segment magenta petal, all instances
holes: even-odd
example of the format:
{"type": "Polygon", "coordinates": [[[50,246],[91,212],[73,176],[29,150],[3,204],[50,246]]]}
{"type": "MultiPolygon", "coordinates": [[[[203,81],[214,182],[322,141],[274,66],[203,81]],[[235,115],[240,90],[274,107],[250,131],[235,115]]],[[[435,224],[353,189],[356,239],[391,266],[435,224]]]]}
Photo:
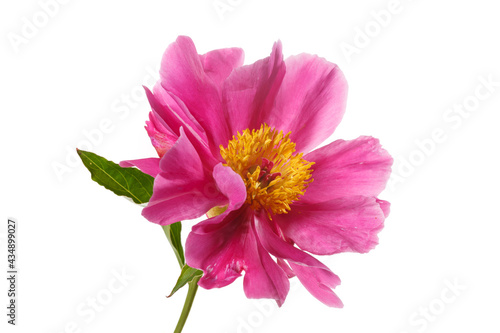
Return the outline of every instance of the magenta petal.
{"type": "Polygon", "coordinates": [[[313,257],[290,244],[277,236],[272,230],[266,217],[261,215],[257,221],[256,226],[258,236],[266,250],[271,254],[279,258],[287,260],[290,264],[293,271],[297,276],[303,285],[317,298],[321,301],[330,306],[339,307],[343,305],[331,289],[340,284],[340,279],[333,273],[329,269],[329,268],[313,257]]]}
{"type": "Polygon", "coordinates": [[[181,135],[173,147],[165,154],[160,163],[161,171],[155,179],[152,196],[146,208],[141,212],[149,221],[163,225],[169,224],[186,219],[196,218],[204,214],[213,207],[227,204],[228,200],[219,190],[211,173],[206,170],[212,170],[212,165],[206,165],[213,162],[199,156],[204,153],[198,151],[181,127],[181,135]]]}
{"type": "Polygon", "coordinates": [[[292,131],[291,140],[297,144],[296,149],[300,152],[308,152],[329,137],[341,121],[345,110],[348,86],[343,74],[337,66],[317,56],[308,54],[302,54],[295,56],[291,56],[285,60],[286,68],[286,73],[275,101],[275,106],[266,123],[286,132],[292,131]]]}
{"type": "Polygon", "coordinates": [[[219,144],[226,144],[230,136],[222,108],[219,91],[213,80],[206,74],[201,61],[194,44],[189,37],[179,36],[176,41],[169,46],[163,56],[160,73],[162,87],[168,92],[178,97],[186,106],[189,111],[203,128],[207,135],[212,152],[219,152],[219,144]]]}
{"type": "Polygon", "coordinates": [[[302,249],[314,254],[325,255],[349,251],[363,253],[370,251],[378,244],[378,233],[383,227],[385,217],[384,208],[388,213],[388,203],[372,197],[359,197],[341,198],[321,203],[311,204],[298,204],[292,205],[292,209],[288,214],[278,215],[274,217],[285,235],[294,242],[302,249]]]}
{"type": "Polygon", "coordinates": [[[171,148],[178,138],[178,136],[174,134],[157,120],[154,112],[150,112],[149,117],[150,121],[147,120],[145,128],[150,138],[152,144],[156,150],[160,158],[171,148]]]}
{"type": "Polygon", "coordinates": [[[198,133],[199,136],[204,138],[206,142],[206,137],[203,129],[186,107],[182,101],[177,97],[171,93],[166,91],[161,85],[160,81],[155,84],[153,88],[153,94],[155,99],[156,99],[155,103],[158,103],[164,107],[159,111],[170,113],[166,115],[164,120],[168,123],[169,121],[172,122],[171,117],[174,117],[176,122],[185,129],[189,129],[189,131],[198,133]]]}
{"type": "MultiPolygon", "coordinates": [[[[271,55],[250,65],[240,67],[234,70],[230,76],[226,79],[223,91],[223,99],[231,131],[233,135],[238,131],[242,131],[247,128],[254,129],[258,128],[268,119],[268,115],[271,111],[282,80],[286,71],[283,59],[281,42],[274,43],[271,55]]],[[[227,142],[222,145],[227,147],[227,142]]]]}
{"type": "Polygon", "coordinates": [[[287,275],[288,278],[291,278],[296,276],[296,275],[290,267],[286,261],[280,258],[277,258],[277,262],[278,264],[283,270],[287,275]]]}
{"type": "Polygon", "coordinates": [[[185,122],[183,118],[181,117],[171,109],[169,105],[163,105],[155,95],[146,87],[144,87],[148,100],[153,111],[157,116],[156,118],[164,128],[168,129],[173,135],[179,136],[181,127],[187,132],[193,134],[197,132],[190,123],[185,122]]]}
{"type": "MultiPolygon", "coordinates": [[[[199,154],[202,160],[214,162],[216,160],[210,152],[205,148],[207,145],[207,140],[203,132],[196,128],[196,124],[188,121],[173,111],[168,105],[166,106],[162,105],[157,98],[153,95],[149,89],[145,87],[146,93],[147,96],[154,113],[158,115],[157,118],[163,126],[169,129],[175,135],[180,135],[181,129],[184,129],[185,133],[199,154]]],[[[173,100],[178,101],[179,108],[184,108],[182,102],[177,100],[175,96],[171,96],[173,100]]],[[[219,157],[220,153],[216,156],[219,157]]]]}
{"type": "Polygon", "coordinates": [[[153,177],[156,177],[160,171],[159,164],[160,159],[158,158],[144,158],[146,159],[128,160],[122,161],[118,164],[122,167],[136,167],[139,169],[143,172],[153,177]]]}
{"type": "Polygon", "coordinates": [[[387,217],[389,215],[390,211],[390,203],[386,201],[378,199],[377,198],[377,203],[379,204],[381,209],[382,209],[384,216],[387,217]]]}
{"type": "Polygon", "coordinates": [[[204,276],[199,280],[199,285],[207,289],[223,287],[231,283],[245,271],[244,288],[246,296],[250,298],[271,298],[276,300],[280,306],[284,301],[289,289],[289,284],[287,276],[272,259],[262,246],[256,236],[252,226],[253,212],[243,207],[242,209],[223,214],[199,223],[188,236],[186,243],[186,256],[187,264],[204,271],[204,276]]]}
{"type": "Polygon", "coordinates": [[[308,185],[305,195],[301,198],[301,202],[320,202],[342,197],[359,195],[368,196],[377,196],[385,187],[390,175],[393,159],[381,146],[377,139],[370,137],[363,136],[351,141],[339,140],[305,155],[303,159],[316,163],[312,166],[313,170],[312,174],[313,182],[308,185]]]}
{"type": "Polygon", "coordinates": [[[231,211],[201,222],[196,225],[187,237],[186,244],[186,263],[190,266],[204,271],[204,274],[198,284],[207,289],[223,287],[233,282],[237,277],[241,276],[241,272],[245,267],[245,256],[257,257],[254,235],[250,233],[249,216],[240,210],[238,211],[231,211]],[[248,249],[243,252],[243,248],[248,249]]]}
{"type": "Polygon", "coordinates": [[[292,268],[299,280],[310,293],[316,298],[327,306],[340,308],[343,307],[343,304],[339,297],[331,290],[339,284],[335,281],[331,282],[333,281],[328,276],[324,277],[321,276],[321,273],[325,274],[321,270],[319,275],[317,270],[312,270],[305,266],[302,266],[298,264],[290,263],[292,268]]]}
{"type": "Polygon", "coordinates": [[[334,277],[334,274],[329,269],[329,268],[313,257],[280,238],[274,233],[269,225],[269,220],[268,222],[267,217],[261,214],[257,220],[256,227],[257,234],[258,234],[263,246],[267,250],[273,255],[279,258],[285,259],[290,262],[294,262],[298,264],[320,269],[330,273],[333,279],[339,279],[334,277]]]}
{"type": "Polygon", "coordinates": [[[241,66],[244,60],[244,53],[242,49],[238,48],[228,48],[224,49],[219,49],[211,51],[203,55],[200,55],[200,60],[202,64],[205,74],[212,79],[212,80],[218,88],[220,90],[224,81],[231,73],[234,69],[241,66]]]}
{"type": "Polygon", "coordinates": [[[276,300],[277,304],[281,307],[285,300],[290,288],[289,276],[271,257],[261,244],[257,237],[257,245],[260,261],[262,265],[262,269],[250,269],[245,273],[244,286],[245,295],[249,298],[271,298],[276,300]]]}
{"type": "Polygon", "coordinates": [[[229,200],[227,211],[231,211],[239,209],[244,203],[246,199],[247,193],[245,184],[240,176],[229,167],[223,166],[221,162],[214,167],[213,173],[213,177],[216,183],[218,191],[228,198],[228,202],[229,200]]]}

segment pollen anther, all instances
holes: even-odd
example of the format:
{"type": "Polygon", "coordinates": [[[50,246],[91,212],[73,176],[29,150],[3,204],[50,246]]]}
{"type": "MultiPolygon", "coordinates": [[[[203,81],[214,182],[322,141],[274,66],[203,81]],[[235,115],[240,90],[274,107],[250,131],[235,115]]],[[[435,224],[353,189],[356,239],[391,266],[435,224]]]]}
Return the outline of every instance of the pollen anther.
{"type": "Polygon", "coordinates": [[[263,124],[258,130],[251,130],[247,129],[233,137],[225,149],[221,144],[220,149],[221,155],[226,162],[226,166],[230,167],[241,176],[246,186],[247,192],[246,203],[256,211],[264,209],[270,214],[282,214],[290,211],[290,204],[300,199],[305,192],[309,183],[313,181],[311,175],[313,171],[310,167],[315,163],[304,160],[302,153],[294,154],[296,144],[290,140],[291,131],[285,135],[280,131],[270,128],[267,124],[263,124]]]}

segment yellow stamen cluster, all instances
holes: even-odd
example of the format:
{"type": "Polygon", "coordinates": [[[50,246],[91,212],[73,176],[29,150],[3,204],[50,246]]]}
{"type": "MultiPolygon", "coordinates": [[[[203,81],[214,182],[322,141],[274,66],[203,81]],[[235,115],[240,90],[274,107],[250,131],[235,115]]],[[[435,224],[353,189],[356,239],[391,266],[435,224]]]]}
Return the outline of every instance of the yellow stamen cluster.
{"type": "Polygon", "coordinates": [[[302,158],[302,153],[294,155],[296,144],[289,139],[291,132],[285,135],[281,132],[271,128],[264,123],[258,130],[245,130],[229,141],[227,148],[220,146],[221,155],[226,162],[226,166],[230,167],[243,178],[247,191],[247,197],[246,202],[255,210],[265,209],[269,213],[278,214],[287,213],[290,209],[289,205],[305,193],[308,184],[312,182],[311,175],[313,162],[308,162],[302,158]]]}

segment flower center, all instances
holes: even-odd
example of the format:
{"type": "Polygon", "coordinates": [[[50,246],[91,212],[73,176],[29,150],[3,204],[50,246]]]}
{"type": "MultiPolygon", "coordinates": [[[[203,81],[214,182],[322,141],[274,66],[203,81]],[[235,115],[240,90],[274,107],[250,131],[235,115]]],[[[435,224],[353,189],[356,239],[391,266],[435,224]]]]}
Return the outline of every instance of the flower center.
{"type": "Polygon", "coordinates": [[[281,132],[271,128],[264,123],[258,130],[244,130],[242,134],[238,133],[236,137],[229,141],[227,148],[220,146],[221,155],[226,162],[225,166],[229,166],[242,177],[247,189],[247,197],[246,202],[255,210],[265,209],[268,213],[278,214],[287,213],[290,209],[289,205],[305,193],[308,184],[312,182],[311,175],[313,162],[308,162],[302,158],[302,153],[294,155],[296,144],[289,139],[291,132],[285,135],[281,132]]]}

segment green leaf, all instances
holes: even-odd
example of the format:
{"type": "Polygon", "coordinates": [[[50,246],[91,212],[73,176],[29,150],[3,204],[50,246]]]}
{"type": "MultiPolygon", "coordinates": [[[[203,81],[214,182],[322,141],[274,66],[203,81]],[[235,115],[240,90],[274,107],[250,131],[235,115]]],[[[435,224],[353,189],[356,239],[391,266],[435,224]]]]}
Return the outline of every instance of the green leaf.
{"type": "Polygon", "coordinates": [[[188,283],[192,281],[196,281],[196,283],[203,274],[203,272],[202,271],[191,267],[187,265],[184,265],[181,271],[181,273],[177,281],[177,282],[172,291],[168,297],[170,297],[181,288],[188,283]]]}
{"type": "Polygon", "coordinates": [[[140,204],[148,202],[152,194],[154,178],[135,168],[123,168],[116,164],[100,156],[93,153],[77,149],[77,152],[86,168],[90,171],[92,180],[118,195],[130,198],[136,203],[140,204]]]}
{"type": "Polygon", "coordinates": [[[183,248],[181,240],[181,233],[182,227],[181,222],[177,222],[172,224],[162,226],[164,232],[173,249],[178,261],[181,268],[182,269],[185,264],[185,260],[183,248]]]}
{"type": "MultiPolygon", "coordinates": [[[[130,198],[137,204],[147,203],[152,195],[153,189],[154,178],[135,168],[124,168],[113,162],[93,153],[77,149],[77,152],[85,166],[90,171],[92,180],[118,195],[130,198]]],[[[164,232],[173,249],[182,270],[179,280],[171,295],[184,285],[192,280],[195,275],[191,276],[195,271],[202,272],[194,269],[184,271],[186,267],[184,253],[181,238],[181,233],[182,227],[181,222],[177,222],[170,225],[162,226],[164,232]],[[185,283],[181,278],[188,279],[185,283]],[[184,273],[189,275],[183,276],[184,273]]]]}

